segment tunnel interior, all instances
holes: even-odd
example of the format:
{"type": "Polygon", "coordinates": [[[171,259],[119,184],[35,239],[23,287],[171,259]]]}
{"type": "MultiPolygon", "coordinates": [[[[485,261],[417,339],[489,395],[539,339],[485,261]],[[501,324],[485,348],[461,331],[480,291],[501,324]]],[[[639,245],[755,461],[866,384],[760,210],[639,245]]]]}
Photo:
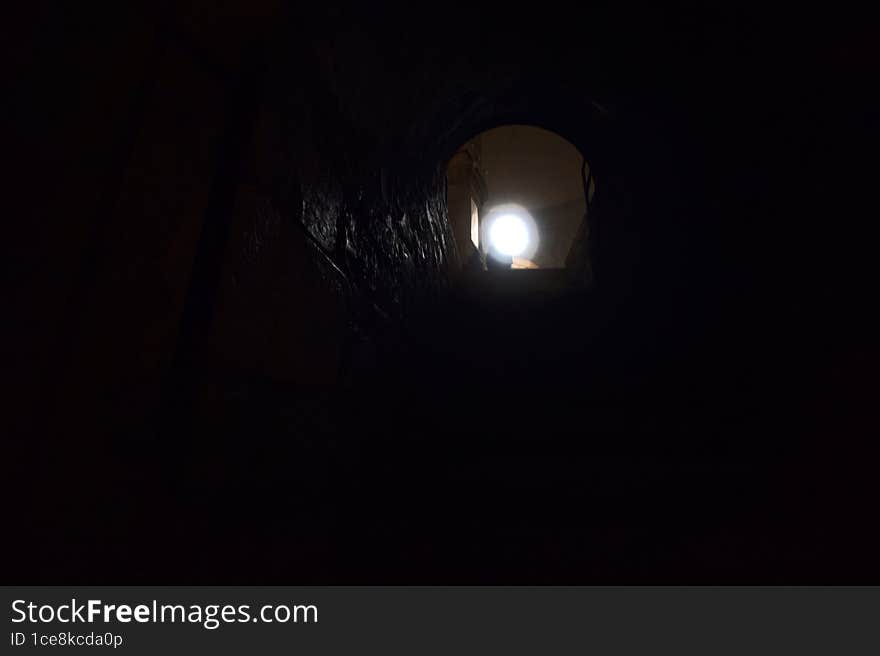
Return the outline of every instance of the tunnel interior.
{"type": "Polygon", "coordinates": [[[460,147],[447,166],[447,212],[454,236],[458,260],[463,268],[484,269],[493,264],[514,269],[563,269],[571,261],[572,267],[589,268],[584,247],[588,236],[587,203],[595,193],[595,183],[585,157],[572,145],[553,133],[536,127],[511,125],[498,127],[478,135],[460,147]],[[479,257],[479,262],[469,263],[472,257],[479,257]]]}
{"type": "Polygon", "coordinates": [[[11,104],[19,129],[14,136],[16,222],[9,228],[6,264],[14,279],[5,345],[15,478],[26,497],[9,520],[20,529],[6,573],[46,582],[305,583],[697,583],[843,582],[878,577],[873,509],[876,342],[869,316],[873,256],[848,222],[864,216],[854,150],[872,105],[858,98],[872,41],[856,36],[839,48],[739,7],[593,5],[576,17],[550,9],[527,14],[448,4],[424,14],[416,8],[193,0],[177,3],[119,3],[96,17],[85,9],[32,7],[13,46],[21,63],[11,104]],[[536,251],[499,266],[488,257],[493,207],[509,202],[527,209],[540,236],[536,251]],[[530,170],[539,196],[517,196],[530,170]],[[780,53],[781,33],[797,41],[780,53]]]}

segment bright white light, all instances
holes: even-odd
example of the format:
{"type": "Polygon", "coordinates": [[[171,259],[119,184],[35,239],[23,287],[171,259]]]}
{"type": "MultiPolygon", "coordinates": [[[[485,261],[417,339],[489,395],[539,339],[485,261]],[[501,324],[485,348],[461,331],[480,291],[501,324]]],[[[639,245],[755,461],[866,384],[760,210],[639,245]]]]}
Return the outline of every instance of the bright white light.
{"type": "Polygon", "coordinates": [[[525,252],[529,244],[529,231],[524,219],[516,214],[503,214],[494,220],[490,229],[490,239],[494,248],[503,255],[512,256],[518,256],[525,252]]]}
{"type": "Polygon", "coordinates": [[[485,217],[481,217],[481,228],[480,241],[487,246],[487,255],[503,262],[510,262],[510,258],[531,259],[537,251],[540,239],[535,221],[525,207],[511,203],[507,203],[491,208],[485,217]]]}

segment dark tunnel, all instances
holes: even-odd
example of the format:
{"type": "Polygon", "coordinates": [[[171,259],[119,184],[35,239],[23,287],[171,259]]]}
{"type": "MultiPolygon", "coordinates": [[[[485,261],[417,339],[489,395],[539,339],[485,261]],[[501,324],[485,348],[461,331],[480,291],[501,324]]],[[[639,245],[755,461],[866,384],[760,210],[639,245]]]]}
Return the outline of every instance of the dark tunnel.
{"type": "MultiPolygon", "coordinates": [[[[98,9],[39,2],[22,11],[19,34],[7,45],[14,70],[8,191],[14,206],[6,234],[5,412],[10,525],[18,527],[4,571],[7,581],[231,583],[864,583],[880,579],[876,521],[877,340],[872,319],[875,241],[867,238],[870,181],[860,153],[876,125],[867,95],[877,48],[865,29],[846,31],[805,9],[779,17],[745,6],[586,4],[579,9],[435,4],[426,7],[189,0],[163,3],[127,2],[98,9]],[[503,126],[529,126],[554,133],[581,154],[582,214],[550,265],[521,270],[487,267],[466,205],[455,220],[450,162],[480,135],[503,126]]],[[[483,220],[484,204],[474,200],[473,221],[483,220]]]]}

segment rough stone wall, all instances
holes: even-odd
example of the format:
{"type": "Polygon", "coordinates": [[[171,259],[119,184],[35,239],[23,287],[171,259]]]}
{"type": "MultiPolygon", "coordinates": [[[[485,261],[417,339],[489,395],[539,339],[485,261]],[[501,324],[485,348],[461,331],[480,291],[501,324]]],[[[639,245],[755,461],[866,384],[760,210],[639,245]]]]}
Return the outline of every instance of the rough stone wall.
{"type": "Polygon", "coordinates": [[[353,332],[363,338],[376,331],[376,322],[400,319],[415,303],[429,300],[447,285],[452,239],[447,220],[443,179],[436,168],[409,166],[399,158],[381,157],[374,137],[352,121],[326,81],[313,73],[314,53],[300,49],[292,51],[279,44],[263,74],[259,122],[238,191],[230,239],[226,251],[219,312],[213,323],[213,349],[220,359],[279,380],[303,383],[333,382],[339,379],[358,344],[353,332]],[[291,70],[296,73],[297,84],[290,84],[291,70]]]}
{"type": "MultiPolygon", "coordinates": [[[[295,176],[289,184],[299,186],[301,197],[301,221],[350,278],[360,292],[389,314],[398,315],[408,306],[446,284],[453,241],[446,217],[445,195],[442,172],[436,162],[419,162],[417,146],[395,151],[383,142],[387,135],[381,126],[363,124],[366,119],[354,120],[364,109],[362,104],[374,96],[351,98],[346,78],[340,74],[304,75],[296,89],[285,100],[286,139],[295,176]]],[[[315,53],[297,54],[298,61],[314,61],[315,53]]],[[[323,56],[332,59],[341,53],[323,51],[323,56]]],[[[320,62],[314,63],[316,71],[324,70],[320,62]]]]}

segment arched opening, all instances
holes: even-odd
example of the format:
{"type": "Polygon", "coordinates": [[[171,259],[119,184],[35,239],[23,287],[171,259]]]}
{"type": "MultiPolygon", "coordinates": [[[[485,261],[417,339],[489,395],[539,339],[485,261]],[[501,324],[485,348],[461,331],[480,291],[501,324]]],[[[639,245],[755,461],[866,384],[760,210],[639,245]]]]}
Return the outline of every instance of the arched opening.
{"type": "Polygon", "coordinates": [[[532,125],[515,123],[498,126],[480,133],[463,143],[450,158],[446,169],[448,215],[458,256],[458,266],[469,271],[519,269],[569,269],[582,275],[576,276],[582,284],[590,282],[589,239],[589,206],[595,192],[595,185],[590,164],[578,148],[555,132],[532,125]]]}

